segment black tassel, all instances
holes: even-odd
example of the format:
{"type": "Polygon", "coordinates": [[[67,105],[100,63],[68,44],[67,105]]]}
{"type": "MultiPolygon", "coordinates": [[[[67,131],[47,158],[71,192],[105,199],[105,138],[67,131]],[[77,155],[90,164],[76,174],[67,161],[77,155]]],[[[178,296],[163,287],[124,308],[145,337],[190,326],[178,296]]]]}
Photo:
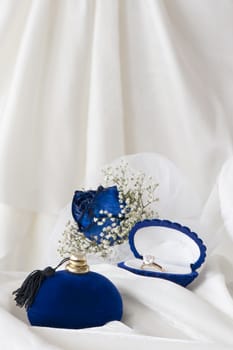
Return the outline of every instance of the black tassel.
{"type": "Polygon", "coordinates": [[[40,287],[45,278],[52,276],[56,271],[58,267],[59,267],[65,262],[69,260],[69,258],[65,258],[54,268],[53,268],[49,266],[47,267],[43,270],[36,270],[30,273],[26,278],[22,284],[21,287],[16,290],[12,293],[15,297],[16,305],[20,307],[26,306],[24,307],[27,309],[31,306],[40,287]]]}

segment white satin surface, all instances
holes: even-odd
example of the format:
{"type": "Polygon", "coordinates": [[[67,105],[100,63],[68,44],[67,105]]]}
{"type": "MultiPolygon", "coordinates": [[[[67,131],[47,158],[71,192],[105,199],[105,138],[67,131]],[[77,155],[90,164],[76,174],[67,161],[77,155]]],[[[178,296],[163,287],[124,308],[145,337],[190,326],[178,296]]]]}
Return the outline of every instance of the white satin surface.
{"type": "Polygon", "coordinates": [[[233,54],[233,4],[231,0],[37,0],[1,0],[0,5],[0,245],[0,349],[8,349],[106,349],[209,349],[233,349],[233,247],[232,212],[233,166],[232,153],[233,137],[232,106],[233,54]],[[137,276],[109,264],[95,264],[92,269],[106,275],[117,285],[123,297],[124,311],[122,322],[113,322],[101,328],[78,330],[62,330],[29,326],[24,310],[16,308],[11,294],[20,284],[28,272],[54,262],[56,236],[54,226],[62,222],[64,206],[71,200],[74,190],[85,184],[91,184],[101,166],[123,155],[155,151],[157,162],[156,169],[161,188],[161,213],[171,219],[192,223],[208,246],[208,259],[199,277],[187,289],[167,281],[137,276]],[[180,183],[180,192],[172,191],[180,183]]]}
{"type": "Polygon", "coordinates": [[[0,70],[1,77],[0,88],[0,161],[5,170],[0,172],[0,200],[6,204],[20,208],[42,212],[57,213],[69,200],[74,188],[81,185],[84,178],[89,176],[104,164],[123,154],[151,151],[161,153],[174,162],[190,180],[203,199],[208,196],[222,164],[232,152],[232,114],[231,83],[233,45],[232,40],[232,19],[233,5],[230,0],[207,0],[201,1],[119,0],[20,0],[20,7],[17,0],[2,0],[0,4],[0,27],[1,47],[0,70]]]}

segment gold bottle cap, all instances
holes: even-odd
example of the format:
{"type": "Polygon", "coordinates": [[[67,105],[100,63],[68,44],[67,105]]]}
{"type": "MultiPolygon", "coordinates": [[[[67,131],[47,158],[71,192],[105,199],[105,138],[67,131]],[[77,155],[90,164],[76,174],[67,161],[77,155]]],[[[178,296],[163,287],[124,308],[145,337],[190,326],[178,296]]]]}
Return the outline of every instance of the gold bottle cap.
{"type": "Polygon", "coordinates": [[[68,263],[66,266],[66,269],[70,272],[78,274],[84,274],[88,272],[89,272],[89,266],[88,266],[85,254],[79,253],[78,253],[74,255],[71,255],[68,263]]]}

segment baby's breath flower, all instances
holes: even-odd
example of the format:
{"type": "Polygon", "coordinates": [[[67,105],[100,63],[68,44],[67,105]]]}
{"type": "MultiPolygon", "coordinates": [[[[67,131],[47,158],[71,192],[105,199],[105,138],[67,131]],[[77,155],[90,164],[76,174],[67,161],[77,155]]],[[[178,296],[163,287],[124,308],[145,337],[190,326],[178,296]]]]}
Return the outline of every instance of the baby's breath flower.
{"type": "Polygon", "coordinates": [[[68,221],[59,244],[58,250],[61,256],[69,255],[73,251],[79,251],[87,253],[94,253],[106,257],[112,250],[113,246],[127,242],[129,233],[132,228],[136,223],[145,219],[150,219],[158,217],[158,213],[152,209],[151,204],[159,200],[155,195],[158,184],[154,182],[152,177],[147,177],[144,173],[135,171],[129,167],[127,161],[121,160],[119,165],[115,166],[108,166],[103,169],[104,181],[104,186],[109,186],[116,185],[119,193],[120,213],[115,217],[106,210],[100,209],[99,214],[106,216],[101,218],[94,217],[93,221],[99,226],[104,226],[99,236],[95,236],[90,239],[85,236],[84,233],[80,232],[77,223],[73,220],[68,221]],[[104,225],[109,219],[109,226],[104,225]]]}

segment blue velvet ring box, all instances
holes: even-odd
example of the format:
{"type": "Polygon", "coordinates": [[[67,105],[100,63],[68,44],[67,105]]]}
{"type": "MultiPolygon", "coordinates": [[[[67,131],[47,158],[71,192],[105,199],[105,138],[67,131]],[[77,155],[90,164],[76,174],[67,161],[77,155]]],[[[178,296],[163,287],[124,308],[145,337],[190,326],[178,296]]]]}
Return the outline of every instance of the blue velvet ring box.
{"type": "Polygon", "coordinates": [[[192,282],[198,275],[197,269],[199,269],[205,260],[206,254],[206,247],[196,233],[192,232],[189,228],[178,223],[174,223],[167,220],[154,219],[152,220],[145,220],[136,224],[131,230],[129,234],[129,245],[135,257],[136,258],[125,261],[119,263],[118,266],[136,274],[150,277],[154,277],[166,279],[181,285],[186,286],[192,282]],[[143,259],[146,255],[153,256],[156,263],[163,267],[163,271],[149,266],[142,269],[143,259]]]}

